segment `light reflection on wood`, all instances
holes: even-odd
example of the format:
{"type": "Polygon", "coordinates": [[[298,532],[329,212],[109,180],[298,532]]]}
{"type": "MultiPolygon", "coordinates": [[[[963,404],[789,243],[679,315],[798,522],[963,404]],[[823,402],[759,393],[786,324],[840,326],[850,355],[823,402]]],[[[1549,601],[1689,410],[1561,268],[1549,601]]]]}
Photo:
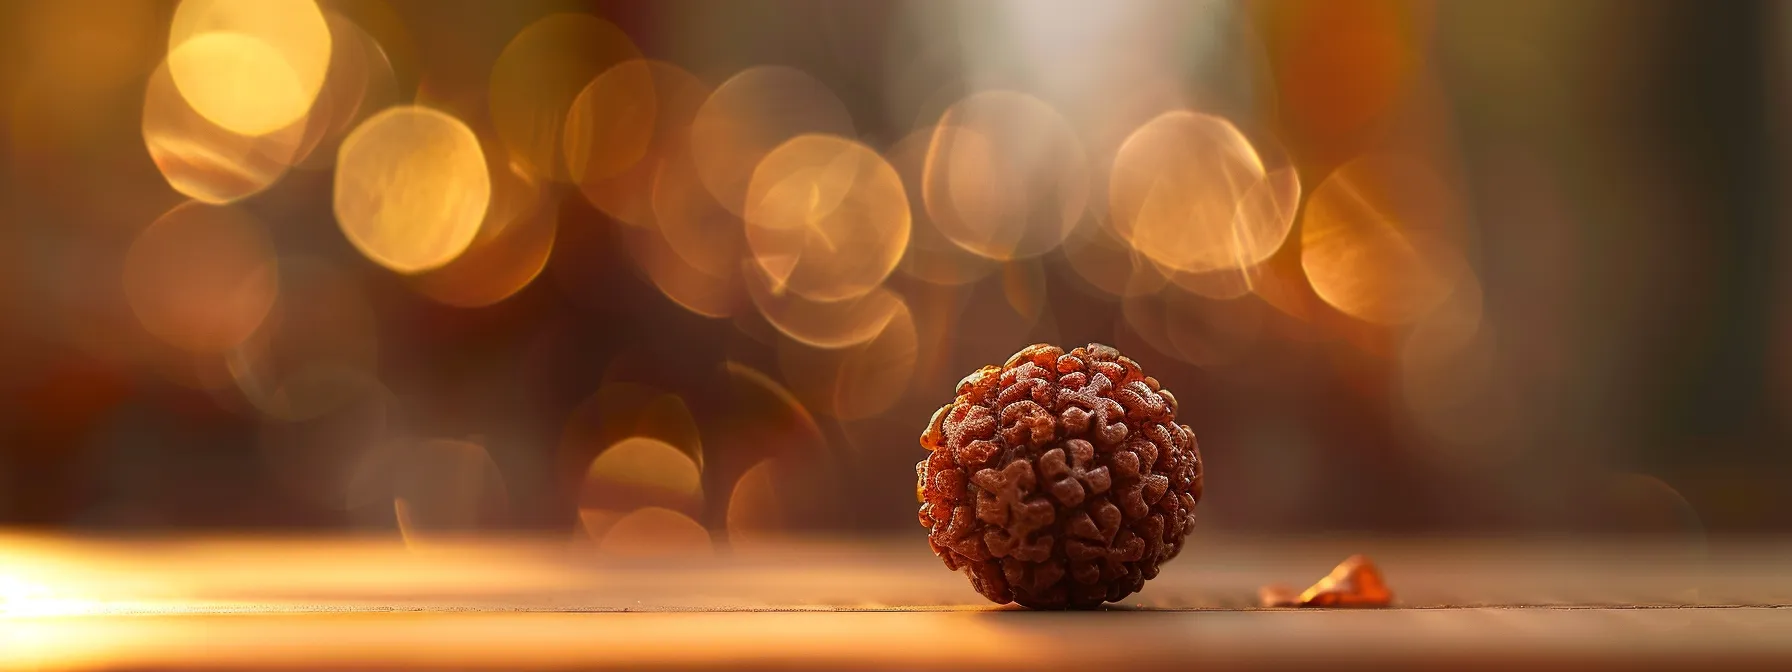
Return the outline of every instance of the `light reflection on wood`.
{"type": "Polygon", "coordinates": [[[128,667],[132,669],[550,669],[927,669],[1032,670],[1047,666],[1122,666],[1131,670],[1188,669],[1214,665],[1315,665],[1522,664],[1575,661],[1652,666],[1759,665],[1792,659],[1792,641],[1780,635],[1792,626],[1792,609],[1649,610],[1622,609],[1532,610],[1490,609],[1360,611],[1209,612],[1142,619],[1121,614],[1041,615],[1015,611],[972,612],[552,613],[386,613],[99,617],[8,622],[0,631],[0,667],[58,670],[128,667]]]}
{"type": "Polygon", "coordinates": [[[1763,634],[1792,628],[1792,609],[1761,608],[1792,604],[1792,545],[1758,541],[1697,544],[1669,539],[1635,542],[1218,539],[1208,535],[1118,611],[1173,610],[1185,614],[1028,614],[981,603],[962,578],[941,568],[919,539],[853,540],[809,539],[719,549],[715,557],[607,558],[575,538],[452,538],[409,549],[392,538],[80,539],[0,535],[0,669],[323,667],[720,667],[958,667],[1014,670],[1048,664],[1119,664],[1147,668],[1230,661],[1312,662],[1316,651],[1358,662],[1408,662],[1445,654],[1475,660],[1594,655],[1660,663],[1647,655],[1792,656],[1792,640],[1763,634]],[[1352,550],[1374,555],[1406,609],[1359,612],[1250,613],[1260,585],[1308,580],[1317,568],[1352,550]]]}
{"type": "MultiPolygon", "coordinates": [[[[942,569],[920,538],[846,540],[783,538],[777,543],[718,549],[715,557],[656,558],[650,562],[604,557],[578,537],[459,537],[444,532],[420,547],[408,549],[400,538],[80,539],[0,534],[0,585],[37,585],[59,598],[160,605],[253,604],[268,608],[358,608],[373,604],[397,608],[757,609],[884,606],[932,608],[982,604],[961,576],[942,569]]],[[[1374,557],[1405,606],[1630,604],[1661,605],[1792,604],[1792,545],[1712,541],[1708,547],[1688,540],[1606,543],[1372,540],[1308,542],[1226,539],[1197,534],[1197,544],[1126,605],[1155,608],[1235,608],[1253,605],[1257,588],[1268,583],[1305,583],[1340,557],[1359,551],[1374,557]]]]}

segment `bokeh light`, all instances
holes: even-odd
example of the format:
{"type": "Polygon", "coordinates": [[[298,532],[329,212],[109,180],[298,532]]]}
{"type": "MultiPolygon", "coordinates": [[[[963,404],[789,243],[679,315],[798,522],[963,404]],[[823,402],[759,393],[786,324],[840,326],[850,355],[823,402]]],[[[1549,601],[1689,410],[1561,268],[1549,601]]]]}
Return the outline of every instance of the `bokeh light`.
{"type": "Polygon", "coordinates": [[[908,244],[910,225],[907,196],[894,169],[873,150],[855,142],[827,135],[802,135],[777,147],[760,162],[749,185],[745,215],[747,240],[758,265],[773,282],[774,293],[789,291],[814,301],[838,301],[861,296],[878,286],[894,269],[908,244]]]}
{"type": "Polygon", "coordinates": [[[306,115],[324,83],[331,59],[331,30],[314,0],[185,0],[176,8],[169,35],[169,73],[182,96],[200,115],[227,130],[247,136],[263,135],[297,123],[306,115]]]}
{"type": "Polygon", "coordinates": [[[648,397],[644,405],[634,412],[633,432],[636,437],[658,437],[662,441],[677,448],[692,459],[700,469],[704,464],[703,442],[694,415],[683,398],[674,394],[662,393],[648,397]]]}
{"type": "Polygon", "coordinates": [[[834,417],[849,420],[873,417],[884,413],[894,407],[908,392],[919,353],[917,330],[910,312],[905,307],[886,324],[876,338],[851,350],[839,365],[831,401],[834,417]]]}
{"type": "Polygon", "coordinates": [[[327,15],[336,13],[351,21],[379,46],[395,75],[399,90],[404,94],[400,102],[410,101],[410,93],[416,90],[423,72],[430,69],[430,60],[421,52],[423,39],[428,37],[428,27],[417,25],[389,0],[362,0],[355,2],[341,2],[332,0],[325,5],[327,15]]]}
{"type": "MultiPolygon", "coordinates": [[[[587,200],[602,212],[623,223],[639,227],[655,226],[654,195],[666,163],[680,162],[688,166],[690,123],[711,91],[696,76],[674,64],[656,60],[633,60],[614,65],[589,83],[573,101],[564,138],[571,176],[587,200]],[[639,79],[646,77],[647,89],[641,89],[639,79]]],[[[694,184],[696,179],[693,167],[688,172],[694,184]]]]}
{"type": "Polygon", "coordinates": [[[792,391],[811,410],[843,420],[857,420],[877,415],[889,409],[906,394],[915,371],[918,355],[918,338],[914,320],[906,305],[898,301],[894,311],[869,340],[842,348],[822,349],[789,339],[781,339],[778,348],[780,370],[792,391]]]}
{"type": "MultiPolygon", "coordinates": [[[[611,22],[596,16],[580,13],[556,13],[536,21],[512,38],[492,67],[489,96],[492,123],[515,159],[522,162],[531,173],[559,180],[570,177],[563,138],[574,100],[592,81],[616,65],[641,58],[632,40],[611,22]]],[[[599,163],[591,164],[593,154],[580,153],[578,168],[587,172],[595,165],[601,175],[638,160],[650,133],[653,114],[650,82],[645,71],[630,68],[610,80],[617,81],[637,105],[646,100],[646,108],[622,117],[611,117],[601,131],[610,139],[628,141],[626,147],[611,146],[612,155],[598,155],[599,163]]]]}
{"type": "Polygon", "coordinates": [[[726,362],[719,370],[723,404],[721,413],[714,420],[710,444],[712,459],[708,468],[723,483],[734,484],[760,461],[775,459],[785,466],[780,472],[793,487],[777,488],[773,494],[787,532],[846,524],[852,513],[843,506],[841,462],[811,411],[788,389],[768,374],[735,362],[726,362]]]}
{"type": "Polygon", "coordinates": [[[599,552],[613,557],[646,559],[661,558],[688,558],[708,556],[714,552],[710,533],[703,526],[686,514],[663,508],[649,506],[632,511],[618,520],[605,531],[598,544],[599,552]]]}
{"type": "Polygon", "coordinates": [[[1036,320],[1042,316],[1048,304],[1048,295],[1047,282],[1043,265],[1036,259],[1009,261],[1003,265],[1001,276],[1001,285],[1004,298],[1015,313],[1028,320],[1036,320]]]}
{"type": "Polygon", "coordinates": [[[485,447],[472,441],[441,439],[400,442],[381,454],[383,461],[374,480],[389,483],[390,496],[398,531],[408,545],[416,546],[448,537],[467,535],[501,525],[509,507],[509,495],[503,476],[485,447]]]}
{"type": "Polygon", "coordinates": [[[657,131],[659,94],[652,65],[644,59],[630,59],[609,67],[583,87],[569,104],[562,136],[563,150],[569,177],[574,184],[602,183],[630,170],[644,159],[657,131]]]}
{"type": "Polygon", "coordinates": [[[1414,160],[1396,156],[1374,155],[1351,161],[1333,172],[1314,190],[1306,205],[1301,238],[1301,264],[1314,291],[1329,304],[1348,315],[1379,324],[1410,323],[1448,298],[1464,266],[1460,245],[1464,223],[1453,193],[1433,172],[1414,160]]]}
{"type": "Polygon", "coordinates": [[[651,187],[651,207],[658,231],[673,252],[685,263],[710,277],[722,279],[731,286],[739,274],[742,260],[747,258],[744,224],[739,217],[722,206],[703,184],[697,163],[688,149],[675,148],[659,165],[651,187]]]}
{"type": "Polygon", "coordinates": [[[928,214],[940,231],[960,246],[987,258],[1002,260],[1038,256],[1058,247],[1086,213],[1091,179],[1084,150],[1073,128],[1054,108],[1038,98],[1012,91],[991,91],[971,95],[948,109],[937,124],[924,169],[923,192],[928,214]]]}
{"type": "MultiPolygon", "coordinates": [[[[1304,324],[1312,324],[1340,314],[1315,293],[1302,266],[1302,249],[1298,239],[1292,235],[1283,248],[1253,270],[1252,293],[1285,314],[1304,324]]],[[[1315,330],[1306,330],[1299,333],[1308,333],[1315,330]]]]}
{"type": "Polygon", "coordinates": [[[398,103],[401,94],[394,69],[384,48],[359,25],[335,11],[325,11],[332,38],[331,60],[327,76],[307,117],[304,137],[295,167],[319,170],[334,165],[342,141],[350,131],[367,118],[398,103]]]}
{"type": "Polygon", "coordinates": [[[1116,230],[1146,256],[1170,270],[1193,273],[1249,269],[1273,254],[1281,245],[1293,223],[1294,203],[1298,203],[1298,186],[1290,193],[1276,193],[1285,185],[1267,182],[1263,163],[1249,141],[1232,123],[1220,117],[1185,111],[1162,114],[1139,128],[1122,146],[1117,154],[1110,184],[1110,214],[1116,230]]]}
{"type": "MultiPolygon", "coordinates": [[[[564,424],[561,434],[561,452],[580,467],[582,474],[588,475],[591,462],[602,453],[631,439],[646,441],[674,448],[699,469],[704,463],[703,443],[692,413],[683,398],[647,385],[611,379],[606,375],[606,383],[576,406],[564,424]]],[[[619,360],[616,365],[621,366],[627,363],[619,360]]]]}
{"type": "Polygon", "coordinates": [[[545,268],[556,238],[559,204],[535,178],[520,172],[520,165],[492,166],[492,201],[477,235],[465,252],[446,265],[410,277],[410,284],[419,292],[446,305],[468,308],[488,306],[500,302],[522,290],[545,268]]]}
{"type": "Polygon", "coordinates": [[[658,439],[636,436],[618,441],[597,455],[586,470],[579,497],[580,517],[588,536],[603,543],[612,527],[634,512],[649,507],[676,512],[686,517],[701,514],[704,499],[700,467],[692,458],[678,448],[658,439]]]}
{"type": "Polygon", "coordinates": [[[1155,291],[1167,282],[1166,274],[1114,231],[1110,225],[1098,219],[1090,218],[1074,229],[1064,242],[1061,248],[1070,270],[1090,287],[1107,296],[1120,297],[1155,291]]]}
{"type": "Polygon", "coordinates": [[[462,253],[474,239],[490,203],[492,187],[485,156],[475,135],[464,123],[444,113],[423,107],[394,107],[369,118],[343,141],[335,178],[334,209],[339,226],[358,250],[375,262],[401,273],[415,273],[444,265],[462,253]]]}
{"type": "Polygon", "coordinates": [[[281,54],[268,44],[253,36],[229,32],[207,32],[181,42],[169,55],[170,72],[183,96],[195,110],[226,129],[247,135],[261,135],[301,120],[309,104],[304,88],[281,54]],[[237,88],[247,86],[246,94],[237,88]]]}
{"type": "Polygon", "coordinates": [[[236,209],[189,202],[172,210],[142,231],[126,255],[123,272],[124,289],[132,308],[146,329],[169,343],[194,352],[221,352],[242,342],[265,320],[280,289],[272,242],[259,221],[236,209]]]}
{"type": "MultiPolygon", "coordinates": [[[[1416,0],[1141,2],[1084,7],[1071,0],[859,3],[330,0],[13,0],[0,7],[0,523],[79,533],[356,533],[403,557],[438,558],[449,537],[531,535],[600,582],[766,541],[783,561],[827,564],[826,551],[915,527],[907,488],[916,431],[966,374],[1032,343],[1112,343],[1175,392],[1225,486],[1203,502],[1201,530],[1296,535],[1340,526],[1393,537],[1592,529],[1691,538],[1684,512],[1726,535],[1784,528],[1792,490],[1775,486],[1792,394],[1792,320],[1774,174],[1792,129],[1792,80],[1779,81],[1792,24],[1750,3],[1628,11],[1614,3],[1483,8],[1416,0]]],[[[830,569],[827,591],[864,584],[830,569]]],[[[235,572],[293,566],[270,557],[235,572]]]]}
{"type": "Polygon", "coordinates": [[[809,133],[856,137],[853,121],[845,106],[827,86],[801,70],[782,66],[758,66],[737,73],[715,89],[696,114],[691,129],[691,152],[702,183],[722,206],[736,215],[745,215],[749,184],[761,159],[788,140],[809,133]]]}
{"type": "Polygon", "coordinates": [[[719,318],[733,316],[745,301],[740,296],[740,277],[737,269],[719,277],[693,266],[683,258],[657,229],[632,228],[618,232],[636,266],[651,284],[664,296],[687,311],[706,317],[719,318]]]}
{"type": "Polygon", "coordinates": [[[781,462],[775,458],[762,461],[747,469],[735,483],[731,493],[726,512],[726,528],[730,545],[736,548],[747,547],[784,538],[790,526],[783,510],[784,505],[780,500],[780,484],[775,481],[781,462]]]}
{"type": "Polygon", "coordinates": [[[747,294],[767,322],[784,335],[801,343],[820,348],[840,348],[865,342],[875,337],[897,313],[906,310],[899,296],[885,289],[876,289],[862,296],[836,301],[812,301],[791,293],[778,294],[772,280],[759,273],[757,267],[749,267],[745,273],[747,294]]]}
{"type": "Polygon", "coordinates": [[[959,285],[975,281],[987,276],[999,267],[995,261],[968,251],[947,238],[929,218],[923,196],[923,179],[928,153],[935,131],[931,123],[909,133],[888,151],[888,159],[899,176],[907,194],[911,221],[909,245],[898,267],[904,274],[928,282],[945,285],[959,285]]]}
{"type": "Polygon", "coordinates": [[[305,126],[297,123],[259,136],[248,136],[227,129],[200,115],[177,91],[170,67],[175,55],[191,47],[183,43],[150,77],[144,94],[141,133],[150,156],[168,184],[182,194],[207,203],[224,204],[261,192],[282,178],[297,159],[305,140],[305,126]]]}

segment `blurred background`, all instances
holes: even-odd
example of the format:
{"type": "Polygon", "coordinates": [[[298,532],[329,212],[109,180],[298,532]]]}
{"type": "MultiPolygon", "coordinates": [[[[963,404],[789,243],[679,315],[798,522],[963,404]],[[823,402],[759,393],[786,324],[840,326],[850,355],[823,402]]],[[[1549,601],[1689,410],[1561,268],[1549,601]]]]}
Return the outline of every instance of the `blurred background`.
{"type": "Polygon", "coordinates": [[[1792,21],[1784,3],[1642,0],[1408,2],[1388,0],[899,1],[18,0],[0,6],[0,525],[60,531],[310,531],[405,536],[482,531],[565,533],[611,548],[709,549],[787,534],[918,535],[912,492],[920,431],[963,375],[1034,342],[1114,344],[1177,394],[1209,469],[1198,530],[1246,534],[1762,533],[1792,531],[1792,243],[1782,197],[1792,21]]]}

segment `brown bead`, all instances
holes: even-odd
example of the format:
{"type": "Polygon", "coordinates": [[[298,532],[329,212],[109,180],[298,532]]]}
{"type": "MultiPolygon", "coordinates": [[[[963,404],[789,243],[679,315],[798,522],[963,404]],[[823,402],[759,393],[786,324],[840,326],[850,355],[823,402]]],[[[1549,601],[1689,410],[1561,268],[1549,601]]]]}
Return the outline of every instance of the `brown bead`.
{"type": "Polygon", "coordinates": [[[1069,351],[1040,343],[1018,351],[1001,367],[984,367],[965,377],[956,388],[957,399],[934,414],[922,433],[920,444],[932,453],[917,465],[917,496],[923,500],[920,521],[930,529],[929,544],[948,569],[965,571],[976,591],[996,603],[1014,602],[1033,608],[1091,608],[1127,597],[1160,572],[1160,564],[1180,553],[1194,521],[1202,483],[1202,465],[1192,431],[1176,423],[1177,399],[1135,361],[1096,343],[1069,351]]]}

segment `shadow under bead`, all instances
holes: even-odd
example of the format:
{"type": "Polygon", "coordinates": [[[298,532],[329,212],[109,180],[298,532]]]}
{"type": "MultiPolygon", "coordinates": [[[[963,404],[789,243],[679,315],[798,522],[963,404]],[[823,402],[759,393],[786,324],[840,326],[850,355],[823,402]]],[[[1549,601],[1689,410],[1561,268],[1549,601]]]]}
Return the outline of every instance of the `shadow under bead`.
{"type": "Polygon", "coordinates": [[[916,466],[920,523],[929,529],[929,545],[949,569],[966,572],[974,589],[998,605],[1013,602],[1036,609],[1092,608],[1134,594],[1183,548],[1202,490],[1202,465],[1193,431],[1176,422],[1177,399],[1136,363],[1109,346],[1093,344],[1067,351],[1040,343],[1021,350],[1000,367],[986,366],[959,381],[956,398],[933,414],[919,441],[930,454],[916,466]]]}

